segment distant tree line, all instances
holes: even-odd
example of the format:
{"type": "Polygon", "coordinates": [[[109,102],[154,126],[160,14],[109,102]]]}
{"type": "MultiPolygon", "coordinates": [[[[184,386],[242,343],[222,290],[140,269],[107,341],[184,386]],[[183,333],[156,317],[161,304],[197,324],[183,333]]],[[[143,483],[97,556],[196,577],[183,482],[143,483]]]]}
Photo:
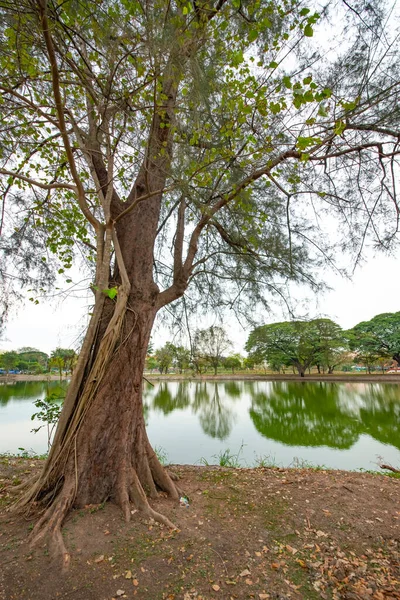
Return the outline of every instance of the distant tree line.
{"type": "Polygon", "coordinates": [[[181,345],[177,346],[169,341],[162,347],[154,351],[151,343],[149,347],[146,363],[147,370],[157,370],[161,373],[167,373],[172,370],[181,374],[189,371],[199,374],[203,374],[210,370],[217,374],[219,368],[221,367],[234,373],[243,367],[245,360],[240,354],[229,353],[233,345],[224,327],[213,326],[206,329],[197,329],[191,337],[191,349],[181,345]]]}
{"type": "MultiPolygon", "coordinates": [[[[394,366],[400,368],[400,312],[377,315],[369,321],[361,322],[351,329],[345,331],[335,322],[327,318],[266,324],[255,328],[250,332],[245,348],[248,353],[248,358],[232,352],[233,345],[224,327],[216,326],[195,330],[191,335],[191,348],[169,342],[154,351],[153,343],[149,345],[146,361],[146,371],[158,371],[162,374],[173,372],[181,374],[189,372],[204,374],[210,371],[217,375],[218,369],[234,373],[241,370],[270,370],[285,374],[289,368],[303,377],[314,368],[319,373],[332,374],[338,367],[343,371],[349,371],[361,365],[369,372],[378,369],[384,371],[394,366]]],[[[29,346],[13,351],[3,352],[0,356],[0,369],[8,373],[15,371],[38,374],[56,370],[61,377],[63,373],[72,374],[78,356],[73,349],[57,348],[49,355],[29,346]]]]}
{"type": "Polygon", "coordinates": [[[35,348],[29,347],[23,347],[17,350],[7,351],[0,354],[0,368],[8,374],[18,372],[33,374],[42,374],[57,370],[61,379],[63,374],[72,374],[78,355],[73,349],[57,348],[49,355],[35,348]]]}
{"type": "Polygon", "coordinates": [[[377,315],[369,321],[362,322],[349,330],[344,330],[335,322],[326,318],[321,318],[305,321],[290,321],[263,325],[252,330],[245,346],[249,354],[247,361],[254,365],[267,366],[273,370],[284,373],[286,368],[292,368],[302,377],[314,367],[319,372],[333,373],[334,369],[341,366],[343,370],[350,370],[354,364],[363,365],[368,372],[379,368],[383,371],[393,365],[400,368],[400,312],[377,315]]]}

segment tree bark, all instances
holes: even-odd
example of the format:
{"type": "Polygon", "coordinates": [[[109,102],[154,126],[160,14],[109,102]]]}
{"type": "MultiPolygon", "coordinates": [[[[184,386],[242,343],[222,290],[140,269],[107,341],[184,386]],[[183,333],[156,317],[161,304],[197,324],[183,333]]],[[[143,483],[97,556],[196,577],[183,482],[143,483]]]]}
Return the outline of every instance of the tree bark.
{"type": "MultiPolygon", "coordinates": [[[[131,515],[131,502],[145,514],[173,528],[173,525],[168,519],[151,509],[146,496],[155,498],[159,490],[163,490],[176,501],[179,497],[177,488],[160,463],[148,440],[144,422],[142,396],[144,363],[153,322],[157,311],[153,302],[135,300],[130,295],[128,307],[116,346],[97,387],[95,377],[87,385],[94,385],[94,391],[89,393],[87,404],[83,404],[86,397],[84,389],[80,395],[70,422],[74,423],[78,413],[84,414],[70,436],[71,425],[59,444],[61,451],[52,455],[37,486],[29,490],[26,504],[33,503],[49,507],[32,531],[32,543],[38,543],[48,534],[52,551],[63,556],[64,565],[69,564],[69,555],[64,546],[61,534],[61,526],[66,515],[71,508],[100,503],[110,500],[119,505],[127,521],[131,515]]],[[[101,355],[103,345],[96,344],[101,355]]],[[[107,329],[104,337],[110,334],[107,329]]]]}

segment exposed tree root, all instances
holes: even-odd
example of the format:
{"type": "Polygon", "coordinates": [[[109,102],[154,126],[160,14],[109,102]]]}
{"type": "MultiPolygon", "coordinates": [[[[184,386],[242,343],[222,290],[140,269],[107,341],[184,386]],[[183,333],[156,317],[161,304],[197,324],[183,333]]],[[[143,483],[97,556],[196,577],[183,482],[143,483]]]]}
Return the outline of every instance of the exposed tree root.
{"type": "MultiPolygon", "coordinates": [[[[134,503],[137,509],[143,512],[145,516],[151,517],[156,521],[163,524],[172,529],[178,529],[168,518],[152,509],[149,504],[146,495],[135,471],[132,468],[130,475],[129,496],[134,503]]],[[[175,491],[176,497],[178,493],[175,491]]]]}
{"type": "Polygon", "coordinates": [[[39,474],[35,474],[16,486],[11,486],[9,490],[8,490],[10,494],[17,494],[21,491],[33,485],[39,478],[39,474]]]}
{"type": "Polygon", "coordinates": [[[35,526],[30,537],[30,545],[33,546],[37,545],[45,539],[49,539],[49,549],[52,556],[57,557],[61,557],[63,568],[68,568],[70,561],[70,555],[66,548],[62,537],[61,528],[67,514],[72,506],[75,494],[75,487],[73,482],[69,485],[66,485],[57,499],[44,513],[35,526]]]}
{"type": "MultiPolygon", "coordinates": [[[[30,545],[35,546],[43,542],[47,542],[51,556],[57,559],[61,558],[62,568],[68,568],[70,561],[70,555],[65,546],[61,532],[64,521],[76,498],[76,490],[77,482],[74,475],[70,474],[63,482],[58,495],[46,509],[37,522],[30,536],[30,545]]],[[[119,468],[119,473],[115,488],[114,500],[121,509],[126,521],[130,521],[132,504],[136,507],[145,518],[153,519],[171,529],[177,529],[176,525],[170,521],[167,517],[153,509],[150,505],[143,486],[135,470],[126,459],[119,468]]],[[[158,478],[157,485],[162,484],[162,488],[174,499],[178,499],[178,491],[166,472],[162,468],[158,460],[153,460],[153,468],[147,467],[155,490],[155,484],[153,478],[153,470],[159,474],[164,473],[163,477],[158,478]],[[157,463],[160,467],[158,470],[157,463]]]]}

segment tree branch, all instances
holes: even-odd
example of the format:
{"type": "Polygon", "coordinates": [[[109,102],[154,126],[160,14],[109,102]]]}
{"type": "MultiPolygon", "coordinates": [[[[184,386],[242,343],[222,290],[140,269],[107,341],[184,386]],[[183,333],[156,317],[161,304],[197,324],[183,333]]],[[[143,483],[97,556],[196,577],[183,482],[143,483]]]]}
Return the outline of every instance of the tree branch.
{"type": "Polygon", "coordinates": [[[0,168],[0,174],[7,175],[11,177],[20,179],[32,185],[46,190],[59,189],[68,189],[73,191],[77,194],[77,187],[74,185],[66,183],[58,183],[46,184],[28,177],[21,174],[3,169],[0,168]]]}

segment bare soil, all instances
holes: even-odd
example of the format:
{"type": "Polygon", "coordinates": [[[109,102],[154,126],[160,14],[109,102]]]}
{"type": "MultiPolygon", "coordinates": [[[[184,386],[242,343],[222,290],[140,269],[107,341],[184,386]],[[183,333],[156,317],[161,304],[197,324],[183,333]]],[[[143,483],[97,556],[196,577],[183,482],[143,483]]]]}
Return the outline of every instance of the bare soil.
{"type": "Polygon", "coordinates": [[[182,507],[161,495],[151,506],[167,515],[179,527],[175,531],[143,518],[133,508],[132,522],[126,523],[117,507],[109,503],[72,511],[64,526],[63,534],[72,558],[68,571],[62,572],[58,563],[51,558],[46,544],[30,550],[27,539],[34,522],[33,516],[21,517],[7,511],[12,498],[11,489],[41,467],[41,460],[3,457],[0,462],[0,600],[107,600],[122,598],[145,600],[231,600],[241,599],[272,600],[322,599],[343,600],[400,600],[400,520],[399,479],[377,474],[331,471],[259,468],[255,469],[231,469],[215,467],[176,466],[169,469],[180,476],[179,484],[189,498],[189,508],[182,507]]]}

